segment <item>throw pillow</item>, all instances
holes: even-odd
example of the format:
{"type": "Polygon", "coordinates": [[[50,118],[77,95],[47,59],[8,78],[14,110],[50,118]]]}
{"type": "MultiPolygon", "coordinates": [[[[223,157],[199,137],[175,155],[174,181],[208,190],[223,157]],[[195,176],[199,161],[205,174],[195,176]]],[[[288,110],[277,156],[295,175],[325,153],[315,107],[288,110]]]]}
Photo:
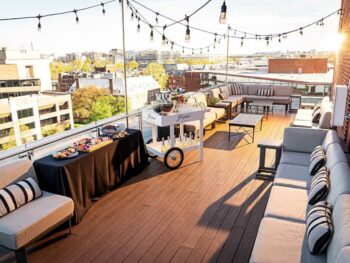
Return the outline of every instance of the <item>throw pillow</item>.
{"type": "Polygon", "coordinates": [[[310,189],[308,197],[308,202],[310,205],[314,205],[318,202],[325,200],[328,194],[329,188],[329,175],[326,167],[322,167],[313,178],[310,189]]]}
{"type": "Polygon", "coordinates": [[[311,254],[319,254],[323,252],[327,247],[332,237],[334,231],[332,222],[331,213],[332,213],[330,205],[325,201],[321,201],[313,206],[311,210],[308,213],[306,222],[307,240],[309,249],[311,254]]]}
{"type": "Polygon", "coordinates": [[[312,123],[319,123],[319,122],[321,115],[321,109],[318,109],[313,113],[312,118],[313,116],[312,123]]]}
{"type": "Polygon", "coordinates": [[[228,98],[227,94],[223,93],[219,93],[219,98],[222,100],[224,100],[228,98]]]}
{"type": "Polygon", "coordinates": [[[319,169],[325,165],[326,157],[322,146],[320,145],[321,146],[316,146],[312,153],[311,152],[310,161],[310,165],[309,172],[312,176],[316,174],[319,170],[319,169]]]}
{"type": "Polygon", "coordinates": [[[26,179],[10,185],[0,190],[0,217],[1,217],[9,213],[31,201],[41,196],[42,192],[37,183],[34,179],[30,178],[26,178],[26,179]]]}
{"type": "Polygon", "coordinates": [[[321,103],[319,103],[314,106],[312,115],[314,115],[315,111],[319,109],[321,109],[321,103]]]}
{"type": "Polygon", "coordinates": [[[264,89],[258,89],[257,95],[260,96],[264,96],[264,89]]]}

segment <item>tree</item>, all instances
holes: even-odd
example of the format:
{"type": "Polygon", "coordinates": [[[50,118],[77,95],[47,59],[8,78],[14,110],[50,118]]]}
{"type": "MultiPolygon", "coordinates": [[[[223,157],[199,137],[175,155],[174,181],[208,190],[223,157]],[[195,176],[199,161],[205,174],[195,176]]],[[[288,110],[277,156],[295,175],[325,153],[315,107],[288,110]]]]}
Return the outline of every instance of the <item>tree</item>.
{"type": "Polygon", "coordinates": [[[107,96],[99,97],[93,104],[91,110],[90,121],[96,121],[107,118],[111,117],[119,113],[125,112],[125,107],[124,100],[121,96],[117,98],[111,95],[105,95],[107,96]]]}
{"type": "Polygon", "coordinates": [[[59,61],[54,61],[56,62],[52,62],[50,65],[51,78],[54,80],[57,80],[58,78],[58,74],[64,72],[65,72],[66,68],[65,70],[65,64],[59,61]]]}
{"type": "Polygon", "coordinates": [[[138,62],[133,60],[134,61],[129,61],[127,64],[127,69],[129,70],[133,70],[138,69],[139,64],[138,62]]]}
{"type": "Polygon", "coordinates": [[[165,89],[168,77],[168,76],[165,72],[164,66],[160,64],[156,63],[149,63],[145,69],[144,70],[144,75],[149,75],[153,77],[159,84],[162,89],[165,89]]]}
{"type": "Polygon", "coordinates": [[[7,142],[3,144],[2,143],[1,150],[8,150],[17,146],[15,138],[14,130],[12,127],[9,132],[8,141],[9,142],[7,142]]]}
{"type": "Polygon", "coordinates": [[[74,118],[75,118],[77,122],[85,122],[89,120],[91,115],[91,111],[93,103],[99,98],[108,95],[108,90],[104,89],[100,89],[95,86],[91,86],[86,88],[78,89],[73,92],[72,96],[73,112],[74,118]]]}

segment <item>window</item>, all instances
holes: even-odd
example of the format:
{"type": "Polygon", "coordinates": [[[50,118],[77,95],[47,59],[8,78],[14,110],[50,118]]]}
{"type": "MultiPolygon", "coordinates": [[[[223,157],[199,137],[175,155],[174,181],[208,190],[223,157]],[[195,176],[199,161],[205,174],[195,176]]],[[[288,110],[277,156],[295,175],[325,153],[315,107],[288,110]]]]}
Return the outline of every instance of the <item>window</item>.
{"type": "Polygon", "coordinates": [[[31,65],[27,66],[25,66],[27,78],[34,78],[34,75],[33,66],[31,65]]]}
{"type": "Polygon", "coordinates": [[[17,111],[18,116],[18,120],[19,119],[25,118],[33,116],[33,109],[31,108],[28,109],[20,110],[17,111]]]}
{"type": "Polygon", "coordinates": [[[57,123],[57,117],[53,117],[51,118],[50,118],[43,120],[40,121],[42,127],[46,127],[45,126],[57,123]]]}
{"type": "Polygon", "coordinates": [[[56,112],[56,105],[53,105],[53,106],[41,109],[39,109],[39,113],[40,115],[50,113],[56,112]]]}
{"type": "Polygon", "coordinates": [[[20,125],[20,131],[24,131],[28,130],[35,129],[35,123],[33,122],[31,123],[29,123],[20,125]]]}
{"type": "Polygon", "coordinates": [[[0,124],[9,123],[7,122],[12,122],[12,118],[11,115],[7,115],[9,116],[1,117],[0,118],[0,124]]]}
{"type": "Polygon", "coordinates": [[[59,106],[59,110],[65,110],[69,108],[69,106],[68,102],[65,102],[65,103],[59,106]]]}
{"type": "Polygon", "coordinates": [[[65,114],[60,116],[60,121],[62,122],[66,121],[70,119],[70,115],[69,114],[65,114]]]}
{"type": "Polygon", "coordinates": [[[10,134],[11,128],[7,128],[7,129],[0,130],[0,138],[8,137],[10,134]]]}

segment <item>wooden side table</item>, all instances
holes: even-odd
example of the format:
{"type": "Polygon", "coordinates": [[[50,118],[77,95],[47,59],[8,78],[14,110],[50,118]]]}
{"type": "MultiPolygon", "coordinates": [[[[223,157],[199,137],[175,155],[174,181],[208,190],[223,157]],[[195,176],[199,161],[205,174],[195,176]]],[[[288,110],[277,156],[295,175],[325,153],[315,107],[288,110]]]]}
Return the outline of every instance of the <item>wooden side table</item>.
{"type": "Polygon", "coordinates": [[[258,170],[256,174],[256,178],[260,179],[269,180],[273,180],[275,175],[281,158],[282,148],[282,141],[280,140],[263,139],[257,144],[260,149],[259,169],[258,170]],[[269,149],[275,150],[275,162],[274,166],[270,167],[266,166],[266,150],[269,149]]]}

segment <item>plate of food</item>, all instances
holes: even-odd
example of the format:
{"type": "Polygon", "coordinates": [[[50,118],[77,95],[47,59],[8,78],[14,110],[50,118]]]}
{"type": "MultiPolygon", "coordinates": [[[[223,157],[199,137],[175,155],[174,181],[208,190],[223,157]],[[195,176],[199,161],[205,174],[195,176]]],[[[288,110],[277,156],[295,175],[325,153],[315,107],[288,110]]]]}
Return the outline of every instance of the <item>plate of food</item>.
{"type": "Polygon", "coordinates": [[[112,142],[112,141],[110,138],[106,137],[98,137],[96,138],[85,138],[78,141],[74,143],[74,146],[76,150],[83,152],[91,152],[100,148],[112,142]]]}
{"type": "Polygon", "coordinates": [[[123,138],[127,136],[128,135],[129,135],[127,131],[121,131],[116,133],[111,137],[116,140],[117,139],[123,138]]]}
{"type": "Polygon", "coordinates": [[[53,154],[52,157],[57,160],[60,160],[73,158],[79,155],[79,152],[73,147],[69,147],[65,149],[57,152],[58,153],[53,154]]]}
{"type": "Polygon", "coordinates": [[[113,137],[114,134],[119,132],[120,130],[119,126],[109,125],[105,126],[101,129],[101,134],[105,136],[112,137],[113,137]]]}

